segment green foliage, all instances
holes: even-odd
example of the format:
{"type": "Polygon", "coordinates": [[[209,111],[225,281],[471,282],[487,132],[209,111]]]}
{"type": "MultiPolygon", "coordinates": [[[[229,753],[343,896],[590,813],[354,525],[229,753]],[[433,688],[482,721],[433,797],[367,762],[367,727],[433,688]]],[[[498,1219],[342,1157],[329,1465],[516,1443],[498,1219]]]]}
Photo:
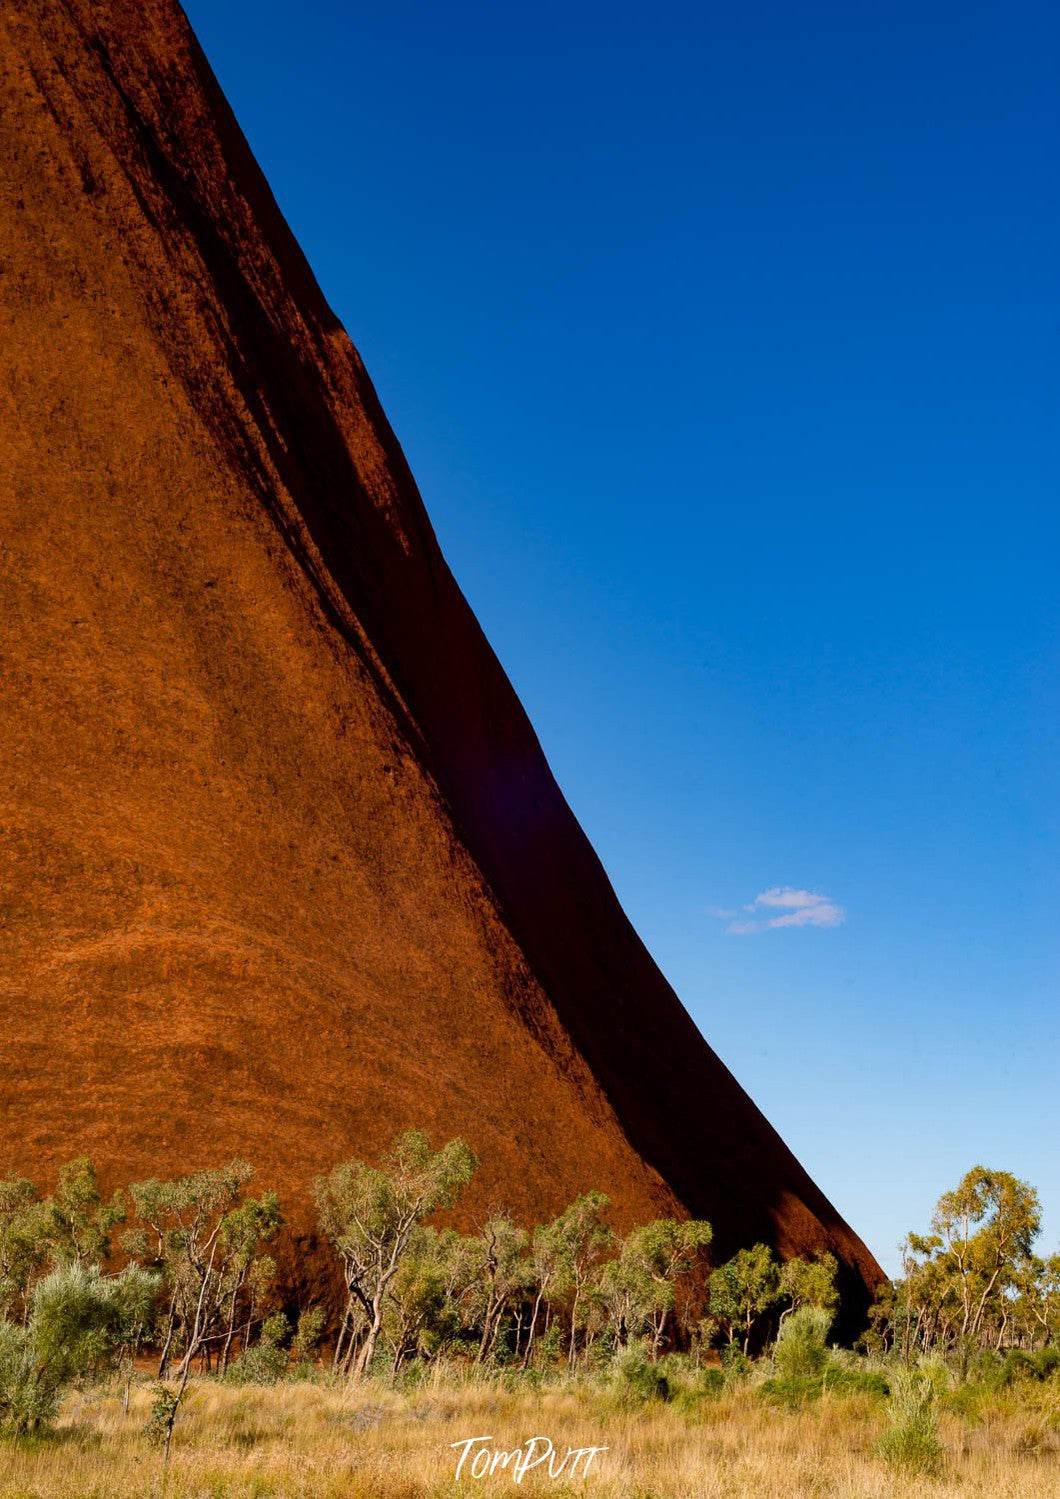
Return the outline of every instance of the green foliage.
{"type": "Polygon", "coordinates": [[[110,1257],[112,1230],[126,1219],[127,1209],[123,1194],[117,1191],[108,1202],[100,1194],[96,1169],[90,1159],[82,1156],[61,1168],[56,1193],[44,1201],[42,1229],[53,1263],[101,1264],[110,1257]]]}
{"type": "Polygon", "coordinates": [[[291,1353],[297,1367],[309,1366],[323,1336],[326,1325],[326,1310],[321,1306],[313,1306],[302,1311],[299,1316],[295,1334],[291,1343],[291,1353]]]}
{"type": "Polygon", "coordinates": [[[823,1390],[840,1395],[865,1395],[877,1399],[886,1398],[891,1392],[887,1365],[868,1359],[850,1350],[834,1347],[829,1350],[827,1362],[821,1376],[823,1390]]]}
{"type": "Polygon", "coordinates": [[[373,1264],[406,1245],[412,1229],[433,1211],[452,1207],[476,1168],[473,1156],[462,1140],[452,1140],[439,1151],[432,1151],[427,1136],[415,1129],[399,1135],[376,1168],[354,1159],[339,1165],[327,1176],[317,1180],[316,1191],[322,1227],[344,1257],[350,1255],[357,1264],[363,1259],[373,1264]]]}
{"type": "Polygon", "coordinates": [[[419,1357],[415,1357],[402,1364],[398,1372],[394,1374],[391,1381],[394,1387],[403,1391],[408,1392],[418,1389],[428,1377],[432,1367],[429,1361],[419,1357]]]}
{"type": "Polygon", "coordinates": [[[152,1389],[153,1398],[149,1417],[144,1429],[144,1433],[151,1445],[167,1449],[180,1400],[178,1390],[159,1381],[152,1389]]]}
{"type": "Polygon", "coordinates": [[[1029,1350],[1039,1342],[1046,1345],[1060,1333],[1060,1254],[1040,1259],[1032,1251],[1041,1226],[1041,1210],[1035,1189],[1010,1173],[976,1166],[938,1200],[928,1234],[909,1233],[902,1245],[903,1276],[881,1288],[863,1345],[875,1352],[897,1351],[907,1365],[920,1354],[934,1350],[957,1355],[963,1377],[969,1374],[982,1349],[1015,1346],[1029,1350]]]}
{"type": "Polygon", "coordinates": [[[778,1264],[769,1246],[758,1244],[739,1252],[711,1274],[709,1284],[711,1313],[727,1331],[731,1343],[741,1334],[744,1354],[749,1351],[752,1334],[763,1313],[775,1305],[782,1295],[778,1264]]]}
{"type": "Polygon", "coordinates": [[[721,1367],[727,1384],[735,1384],[749,1377],[754,1370],[754,1363],[738,1344],[730,1343],[722,1347],[720,1354],[721,1367]]]}
{"type": "Polygon", "coordinates": [[[706,1221],[661,1219],[636,1227],[621,1244],[618,1256],[603,1264],[595,1288],[617,1344],[649,1335],[653,1354],[659,1352],[668,1318],[676,1307],[680,1285],[696,1265],[701,1251],[711,1243],[712,1229],[706,1221]]]}
{"type": "Polygon", "coordinates": [[[501,1326],[507,1309],[515,1299],[531,1290],[533,1283],[533,1268],[526,1256],[530,1235],[505,1215],[493,1214],[478,1235],[465,1241],[465,1284],[461,1298],[461,1314],[466,1323],[481,1329],[476,1358],[480,1363],[496,1349],[501,1326]]]}
{"type": "Polygon", "coordinates": [[[227,1382],[241,1384],[272,1385],[282,1378],[288,1366],[289,1356],[285,1345],[290,1335],[290,1325],[285,1315],[277,1312],[264,1321],[257,1342],[249,1347],[228,1369],[224,1376],[227,1382]]]}
{"type": "Polygon", "coordinates": [[[533,1266],[539,1293],[547,1297],[553,1308],[566,1310],[568,1325],[568,1365],[572,1372],[577,1360],[579,1330],[584,1327],[595,1303],[595,1281],[601,1262],[613,1243],[614,1235],[603,1219],[610,1200],[600,1192],[589,1192],[578,1197],[549,1224],[539,1226],[533,1234],[533,1266]]]}
{"type": "Polygon", "coordinates": [[[686,1354],[669,1353],[661,1356],[657,1361],[658,1372],[665,1378],[669,1388],[669,1398],[675,1407],[689,1414],[694,1414],[703,1402],[718,1399],[726,1390],[726,1379],[723,1370],[716,1366],[703,1367],[686,1354]]]}
{"type": "Polygon", "coordinates": [[[891,1464],[924,1473],[938,1472],[944,1450],[939,1440],[935,1410],[938,1391],[937,1371],[932,1370],[899,1368],[894,1374],[888,1406],[888,1427],[877,1443],[877,1453],[891,1464]]]}
{"type": "Polygon", "coordinates": [[[940,1408],[960,1416],[971,1424],[977,1424],[980,1420],[985,1407],[997,1400],[998,1386],[979,1382],[964,1382],[947,1391],[939,1400],[940,1408]]]}
{"type": "Polygon", "coordinates": [[[669,1381],[658,1365],[650,1360],[649,1351],[643,1341],[635,1340],[619,1351],[612,1361],[610,1372],[610,1390],[621,1406],[636,1406],[650,1401],[668,1399],[670,1391],[669,1381]]]}
{"type": "Polygon", "coordinates": [[[972,1359],[968,1371],[969,1382],[991,1391],[996,1391],[1027,1382],[1044,1382],[1060,1375],[1060,1348],[1051,1345],[1038,1350],[1010,1349],[1002,1353],[992,1350],[983,1350],[972,1359]]]}
{"type": "Polygon", "coordinates": [[[573,1297],[580,1290],[583,1294],[593,1269],[613,1243],[613,1233],[602,1218],[610,1202],[603,1193],[591,1192],[579,1196],[551,1223],[541,1230],[539,1240],[545,1247],[545,1254],[553,1266],[550,1282],[555,1298],[573,1297]]]}
{"type": "Polygon", "coordinates": [[[35,1379],[32,1342],[26,1328],[4,1320],[0,1325],[0,1431],[23,1434],[49,1422],[57,1411],[63,1388],[61,1379],[35,1379]]]}
{"type": "Polygon", "coordinates": [[[15,1178],[0,1182],[0,1315],[17,1315],[23,1321],[28,1309],[29,1284],[47,1260],[46,1222],[48,1209],[39,1201],[35,1185],[26,1179],[15,1178]]]}
{"type": "Polygon", "coordinates": [[[838,1266],[835,1256],[826,1251],[815,1259],[808,1261],[798,1257],[788,1260],[779,1269],[779,1288],[781,1293],[789,1297],[794,1310],[807,1306],[834,1313],[839,1303],[839,1294],[835,1282],[838,1266]]]}
{"type": "Polygon", "coordinates": [[[434,1356],[460,1336],[468,1319],[467,1301],[473,1299],[478,1307],[484,1307],[486,1292],[477,1282],[482,1268],[479,1244],[450,1230],[439,1231],[429,1226],[415,1226],[390,1284],[384,1308],[384,1330],[394,1352],[395,1370],[411,1359],[434,1356]]]}
{"type": "Polygon", "coordinates": [[[1024,1381],[1044,1381],[1060,1375],[1060,1348],[1051,1345],[1033,1352],[1016,1349],[1008,1349],[1003,1362],[1002,1381],[1005,1386],[1024,1381]]]}
{"type": "Polygon", "coordinates": [[[162,1274],[169,1301],[163,1332],[164,1350],[159,1376],[165,1373],[170,1358],[179,1357],[178,1377],[187,1380],[193,1359],[216,1343],[223,1373],[241,1312],[249,1323],[275,1269],[272,1260],[263,1253],[263,1245],[275,1235],[282,1222],[279,1201],[272,1191],[255,1200],[243,1194],[254,1173],[250,1164],[239,1160],[166,1182],[154,1179],[133,1184],[130,1190],[140,1226],[125,1236],[126,1248],[150,1259],[162,1274]]]}
{"type": "Polygon", "coordinates": [[[349,1296],[336,1350],[336,1363],[359,1380],[371,1363],[386,1310],[386,1300],[417,1227],[435,1210],[452,1207],[474,1172],[476,1161],[466,1143],[456,1138],[434,1152],[425,1133],[412,1129],[398,1136],[376,1167],[355,1159],[338,1165],[328,1176],[317,1179],[315,1190],[322,1230],[338,1252],[349,1296]]]}
{"type": "Polygon", "coordinates": [[[962,1178],[956,1189],[940,1197],[932,1222],[933,1233],[943,1240],[952,1256],[981,1271],[996,1264],[999,1255],[1029,1255],[1041,1224],[1041,1212],[1037,1194],[1030,1185],[1009,1173],[976,1166],[962,1178]]]}
{"type": "Polygon", "coordinates": [[[564,1332],[559,1323],[554,1321],[548,1327],[546,1332],[539,1342],[543,1363],[550,1364],[557,1362],[561,1356],[564,1344],[564,1332]]]}
{"type": "Polygon", "coordinates": [[[800,1308],[785,1319],[773,1351],[773,1358],[781,1377],[816,1377],[822,1374],[828,1361],[826,1341],[832,1320],[831,1313],[817,1306],[807,1305],[800,1308]]]}
{"type": "Polygon", "coordinates": [[[842,1396],[861,1395],[883,1400],[891,1393],[888,1378],[881,1368],[868,1366],[864,1358],[844,1350],[824,1348],[830,1316],[819,1309],[805,1307],[785,1321],[773,1355],[776,1375],[764,1381],[759,1388],[764,1397],[791,1409],[811,1403],[826,1393],[842,1396]],[[787,1334],[788,1322],[795,1322],[795,1330],[787,1334]]]}
{"type": "Polygon", "coordinates": [[[121,1276],[109,1279],[75,1261],[50,1273],[33,1287],[27,1322],[0,1321],[0,1425],[18,1432],[29,1431],[53,1418],[66,1387],[114,1366],[122,1348],[128,1344],[148,1313],[159,1283],[138,1267],[132,1267],[121,1276]]]}
{"type": "Polygon", "coordinates": [[[765,1398],[791,1410],[797,1409],[820,1398],[824,1389],[823,1379],[818,1375],[804,1375],[790,1374],[767,1378],[758,1388],[761,1395],[765,1398]]]}

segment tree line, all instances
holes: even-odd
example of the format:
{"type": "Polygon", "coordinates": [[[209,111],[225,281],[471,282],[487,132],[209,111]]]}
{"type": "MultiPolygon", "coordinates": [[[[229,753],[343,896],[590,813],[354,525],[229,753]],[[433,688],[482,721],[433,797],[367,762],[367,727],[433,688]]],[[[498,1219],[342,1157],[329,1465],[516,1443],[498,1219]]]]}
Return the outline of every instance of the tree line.
{"type": "Polygon", "coordinates": [[[1010,1173],[976,1166],[952,1190],[941,1195],[926,1233],[910,1232],[901,1243],[902,1274],[882,1288],[870,1315],[870,1329],[864,1341],[867,1350],[899,1353],[906,1364],[923,1354],[936,1352],[958,1359],[963,1368],[979,1350],[1033,1352],[1049,1348],[1060,1333],[1060,1252],[1041,1257],[1034,1250],[1041,1231],[1041,1207],[1036,1189],[1010,1173]]]}
{"type": "Polygon", "coordinates": [[[463,1140],[434,1149],[421,1130],[400,1134],[376,1164],[350,1159],[317,1180],[314,1189],[322,1239],[334,1256],[346,1297],[335,1316],[328,1305],[307,1306],[292,1318],[282,1307],[273,1251],[284,1221],[276,1193],[252,1194],[253,1168],[241,1160],[172,1180],[145,1180],[104,1199],[92,1161],[81,1158],[62,1169],[55,1192],[43,1198],[27,1180],[0,1181],[0,1424],[24,1430],[48,1419],[71,1380],[118,1369],[129,1379],[136,1361],[151,1353],[158,1381],[169,1388],[158,1419],[168,1439],[176,1408],[193,1373],[264,1380],[309,1362],[357,1382],[374,1366],[398,1370],[410,1361],[461,1355],[473,1364],[581,1366],[642,1340],[652,1360],[674,1346],[704,1350],[719,1337],[746,1350],[770,1309],[836,1305],[834,1258],[779,1263],[764,1244],[743,1251],[721,1266],[710,1266],[711,1225],[701,1220],[656,1219],[618,1237],[607,1221],[608,1198],[595,1190],[581,1195],[552,1220],[526,1229],[504,1212],[491,1212],[471,1235],[426,1221],[456,1204],[478,1164],[463,1140]]]}
{"type": "MultiPolygon", "coordinates": [[[[135,1366],[149,1357],[157,1384],[152,1429],[167,1453],[182,1396],[194,1374],[260,1382],[314,1369],[348,1380],[443,1358],[519,1370],[600,1368],[632,1354],[651,1366],[679,1348],[699,1366],[717,1355],[732,1365],[773,1337],[790,1352],[810,1332],[821,1348],[838,1303],[833,1256],[779,1261],[768,1246],[756,1243],[714,1264],[711,1226],[703,1220],[655,1219],[618,1236],[607,1220],[607,1196],[587,1191],[548,1222],[525,1228],[505,1212],[488,1213],[471,1234],[428,1221],[456,1207],[477,1166],[468,1145],[455,1139],[436,1150],[420,1130],[399,1135],[375,1163],[349,1159],[314,1183],[321,1239],[332,1255],[345,1295],[334,1305],[284,1306],[274,1257],[284,1218],[275,1192],[252,1193],[253,1169],[240,1160],[173,1180],[143,1180],[105,1199],[91,1160],[79,1159],[63,1169],[54,1192],[42,1197],[28,1180],[0,1181],[0,1426],[22,1432],[49,1421],[73,1381],[119,1373],[127,1393],[135,1366]]],[[[1032,1253],[1041,1215],[1034,1190],[1010,1175],[977,1168],[940,1201],[929,1235],[907,1238],[905,1275],[883,1287],[863,1343],[867,1350],[904,1354],[906,1362],[929,1350],[1046,1346],[1060,1329],[1060,1255],[1042,1261],[1032,1253]]]]}

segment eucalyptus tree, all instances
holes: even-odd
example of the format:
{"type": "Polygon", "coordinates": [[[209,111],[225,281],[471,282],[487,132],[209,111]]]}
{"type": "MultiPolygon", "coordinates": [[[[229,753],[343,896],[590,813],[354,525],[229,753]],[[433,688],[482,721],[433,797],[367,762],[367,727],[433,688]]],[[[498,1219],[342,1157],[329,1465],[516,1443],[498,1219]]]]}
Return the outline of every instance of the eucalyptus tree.
{"type": "Polygon", "coordinates": [[[975,1347],[1032,1346],[1039,1337],[1051,1337],[1060,1311],[1060,1256],[1040,1260],[1032,1248],[1040,1230],[1041,1212],[1037,1193],[1031,1185],[1010,1173],[976,1166],[938,1200],[928,1234],[910,1232],[901,1243],[902,1277],[883,1290],[871,1315],[876,1337],[899,1348],[907,1364],[919,1350],[935,1349],[959,1354],[963,1371],[975,1347]]]}
{"type": "Polygon", "coordinates": [[[805,1307],[815,1308],[833,1314],[839,1306],[839,1293],[836,1284],[838,1265],[836,1258],[827,1250],[818,1256],[809,1260],[796,1256],[784,1262],[779,1270],[779,1289],[789,1300],[789,1306],[781,1313],[780,1326],[794,1313],[805,1307]]]}
{"type": "Polygon", "coordinates": [[[602,1219],[610,1200],[603,1193],[591,1192],[578,1197],[551,1222],[535,1226],[532,1232],[530,1258],[530,1284],[534,1298],[522,1364],[527,1369],[532,1358],[541,1307],[546,1306],[546,1331],[553,1308],[565,1303],[568,1307],[570,1336],[569,1363],[574,1368],[578,1319],[598,1266],[613,1242],[613,1233],[602,1219]]]}
{"type": "Polygon", "coordinates": [[[526,1256],[531,1236],[504,1214],[493,1214],[471,1242],[472,1260],[476,1273],[470,1287],[475,1294],[474,1314],[481,1331],[475,1362],[482,1363],[494,1349],[505,1313],[513,1301],[527,1292],[533,1283],[532,1265],[526,1256]]]}
{"type": "Polygon", "coordinates": [[[1028,1318],[1043,1334],[1043,1346],[1048,1346],[1054,1337],[1060,1337],[1060,1251],[1044,1258],[1034,1258],[1028,1264],[1022,1289],[1025,1296],[1028,1318]]]}
{"type": "Polygon", "coordinates": [[[103,1265],[111,1256],[113,1230],[127,1219],[127,1206],[124,1194],[119,1190],[106,1200],[100,1190],[96,1168],[89,1157],[79,1157],[60,1168],[56,1190],[43,1202],[42,1229],[53,1264],[103,1265]]]}
{"type": "Polygon", "coordinates": [[[622,1242],[618,1255],[602,1265],[596,1285],[617,1343],[624,1346],[631,1338],[648,1335],[652,1358],[659,1354],[668,1321],[675,1309],[679,1285],[689,1276],[712,1239],[711,1225],[703,1220],[661,1219],[635,1227],[622,1242]]]}
{"type": "Polygon", "coordinates": [[[477,1165],[468,1145],[456,1138],[435,1152],[423,1131],[410,1130],[397,1137],[376,1167],[355,1159],[341,1164],[316,1182],[315,1191],[321,1228],[336,1250],[343,1267],[347,1298],[336,1350],[336,1367],[344,1368],[355,1382],[361,1379],[371,1363],[384,1318],[388,1293],[416,1229],[435,1210],[453,1207],[477,1165]]]}
{"type": "Polygon", "coordinates": [[[742,1333],[742,1346],[745,1354],[749,1352],[752,1335],[759,1320],[781,1297],[779,1266],[770,1248],[759,1242],[748,1249],[743,1249],[713,1272],[709,1280],[710,1311],[726,1331],[731,1345],[742,1333]]]}
{"type": "Polygon", "coordinates": [[[34,1279],[40,1274],[48,1259],[46,1231],[47,1211],[31,1181],[21,1178],[0,1180],[0,1315],[24,1322],[29,1314],[29,1292],[34,1279]]]}
{"type": "MultiPolygon", "coordinates": [[[[383,1332],[393,1352],[393,1367],[395,1372],[407,1358],[433,1354],[458,1337],[466,1323],[466,1304],[480,1270],[475,1242],[450,1229],[439,1230],[429,1225],[416,1225],[386,1294],[383,1332]]],[[[339,1352],[342,1366],[351,1364],[357,1340],[350,1338],[339,1352]]]]}
{"type": "Polygon", "coordinates": [[[613,1245],[614,1235],[603,1216],[610,1202],[607,1196],[596,1190],[579,1196],[550,1223],[535,1230],[533,1254],[537,1287],[536,1307],[544,1295],[553,1304],[563,1305],[567,1310],[569,1335],[568,1365],[572,1372],[577,1362],[578,1330],[588,1306],[589,1293],[601,1262],[613,1245]]]}
{"type": "Polygon", "coordinates": [[[70,1264],[101,1267],[111,1257],[113,1229],[126,1218],[126,1204],[122,1192],[115,1192],[109,1200],[103,1199],[94,1165],[88,1157],[82,1157],[61,1166],[55,1191],[43,1199],[32,1182],[19,1178],[0,1181],[0,1314],[14,1314],[24,1321],[28,1317],[32,1286],[47,1270],[70,1264]]]}
{"type": "Polygon", "coordinates": [[[174,1424],[196,1358],[207,1362],[216,1343],[225,1359],[231,1347],[239,1295],[254,1269],[265,1260],[264,1246],[279,1229],[282,1218],[276,1193],[266,1192],[256,1200],[245,1195],[255,1170],[245,1161],[235,1160],[221,1167],[206,1169],[175,1180],[148,1180],[133,1184],[129,1190],[140,1225],[125,1236],[125,1246],[160,1270],[166,1294],[158,1377],[163,1382],[174,1363],[175,1390],[159,1396],[161,1438],[167,1465],[174,1424]]]}
{"type": "Polygon", "coordinates": [[[992,1298],[999,1296],[1020,1265],[1029,1261],[1041,1224],[1041,1209],[1035,1188],[1010,1173],[976,1166],[961,1179],[956,1188],[940,1197],[930,1226],[938,1243],[938,1260],[951,1281],[961,1308],[957,1339],[966,1359],[969,1344],[980,1335],[992,1298]]]}

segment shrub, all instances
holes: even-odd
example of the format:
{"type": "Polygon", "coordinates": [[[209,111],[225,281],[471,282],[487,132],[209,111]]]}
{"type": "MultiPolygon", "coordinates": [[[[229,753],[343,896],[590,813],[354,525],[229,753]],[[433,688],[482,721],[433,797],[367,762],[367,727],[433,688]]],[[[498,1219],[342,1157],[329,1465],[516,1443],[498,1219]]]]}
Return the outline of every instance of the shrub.
{"type": "Polygon", "coordinates": [[[269,1385],[277,1383],[284,1376],[288,1361],[288,1353],[284,1343],[291,1329],[286,1317],[280,1312],[265,1320],[257,1343],[245,1351],[239,1359],[229,1367],[225,1375],[226,1382],[236,1384],[256,1384],[269,1385]]]}
{"type": "Polygon", "coordinates": [[[53,1419],[66,1389],[81,1379],[114,1366],[121,1349],[131,1340],[133,1324],[143,1317],[142,1303],[156,1293],[159,1281],[139,1267],[131,1267],[121,1276],[108,1279],[76,1262],[56,1270],[37,1283],[32,1293],[28,1322],[24,1326],[0,1320],[0,1425],[21,1434],[35,1429],[53,1419]]]}
{"type": "Polygon", "coordinates": [[[326,1326],[326,1314],[323,1307],[315,1306],[302,1311],[299,1317],[295,1334],[291,1344],[291,1354],[299,1370],[311,1368],[326,1326]]]}
{"type": "Polygon", "coordinates": [[[179,1392],[159,1381],[152,1387],[153,1398],[149,1417],[144,1429],[144,1433],[151,1445],[167,1449],[180,1400],[179,1392]]]}
{"type": "Polygon", "coordinates": [[[643,1343],[636,1341],[631,1343],[614,1358],[610,1373],[610,1384],[612,1392],[623,1405],[629,1406],[642,1404],[652,1400],[667,1400],[670,1393],[669,1382],[659,1366],[650,1362],[643,1343]]]}
{"type": "Polygon", "coordinates": [[[656,1367],[667,1383],[670,1399],[676,1408],[688,1412],[694,1411],[703,1401],[717,1399],[723,1394],[726,1386],[725,1374],[719,1367],[701,1367],[685,1354],[671,1353],[659,1358],[656,1367]]]}
{"type": "Polygon", "coordinates": [[[1001,1355],[995,1351],[989,1349],[979,1351],[969,1360],[967,1373],[970,1379],[988,1388],[995,1389],[1002,1387],[1004,1383],[1004,1361],[1001,1355]]]}
{"type": "Polygon", "coordinates": [[[831,1314],[821,1308],[806,1306],[797,1310],[784,1321],[772,1355],[781,1378],[810,1378],[821,1375],[828,1361],[826,1338],[832,1322],[831,1314]]]}
{"type": "Polygon", "coordinates": [[[1005,1385],[1026,1381],[1044,1381],[1054,1375],[1060,1368],[1060,1350],[1050,1345],[1036,1352],[1030,1353],[1016,1349],[1009,1350],[1005,1356],[1000,1368],[1000,1382],[1005,1385]]]}
{"type": "Polygon", "coordinates": [[[823,1389],[823,1382],[819,1375],[788,1374],[766,1379],[759,1388],[761,1394],[766,1398],[789,1409],[795,1409],[819,1398],[823,1389]]]}
{"type": "Polygon", "coordinates": [[[558,1321],[554,1320],[549,1326],[546,1332],[538,1341],[537,1347],[539,1361],[546,1366],[559,1362],[563,1354],[564,1340],[564,1332],[558,1321]]]}
{"type": "Polygon", "coordinates": [[[881,1371],[848,1366],[830,1361],[823,1375],[822,1383],[824,1388],[831,1392],[843,1395],[863,1394],[878,1398],[886,1398],[890,1393],[890,1384],[886,1375],[881,1371]]]}
{"type": "Polygon", "coordinates": [[[697,1399],[717,1399],[724,1393],[726,1382],[723,1370],[716,1367],[698,1368],[688,1386],[688,1394],[697,1399]]]}
{"type": "Polygon", "coordinates": [[[944,1409],[960,1416],[972,1424],[977,1424],[982,1418],[984,1406],[996,1398],[996,1389],[984,1383],[966,1383],[958,1386],[941,1397],[940,1404],[944,1409]]]}
{"type": "Polygon", "coordinates": [[[750,1376],[754,1368],[753,1362],[736,1343],[730,1343],[723,1348],[720,1355],[722,1368],[727,1383],[734,1383],[750,1376]]]}
{"type": "Polygon", "coordinates": [[[898,1369],[893,1377],[888,1409],[889,1427],[877,1443],[877,1451],[887,1462],[925,1473],[932,1473],[938,1470],[943,1451],[938,1435],[935,1411],[936,1385],[933,1369],[898,1369]]]}

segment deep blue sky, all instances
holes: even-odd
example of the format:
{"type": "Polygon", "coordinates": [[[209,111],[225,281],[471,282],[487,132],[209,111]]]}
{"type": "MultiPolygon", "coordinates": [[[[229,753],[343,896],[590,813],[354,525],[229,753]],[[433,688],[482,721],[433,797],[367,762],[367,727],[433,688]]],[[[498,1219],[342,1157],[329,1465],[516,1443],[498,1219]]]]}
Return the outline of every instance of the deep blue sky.
{"type": "Polygon", "coordinates": [[[1057,25],[1046,3],[725,5],[394,0],[385,6],[322,0],[189,0],[189,15],[325,292],[359,347],[417,477],[447,557],[530,713],[558,778],[638,928],[704,1033],[886,1266],[906,1229],[925,1225],[936,1197],[977,1160],[1030,1177],[1047,1202],[1046,1246],[1060,1239],[1060,1101],[1057,528],[1057,25]],[[765,926],[792,906],[745,909],[761,891],[789,886],[823,896],[846,912],[841,925],[765,926]]]}

